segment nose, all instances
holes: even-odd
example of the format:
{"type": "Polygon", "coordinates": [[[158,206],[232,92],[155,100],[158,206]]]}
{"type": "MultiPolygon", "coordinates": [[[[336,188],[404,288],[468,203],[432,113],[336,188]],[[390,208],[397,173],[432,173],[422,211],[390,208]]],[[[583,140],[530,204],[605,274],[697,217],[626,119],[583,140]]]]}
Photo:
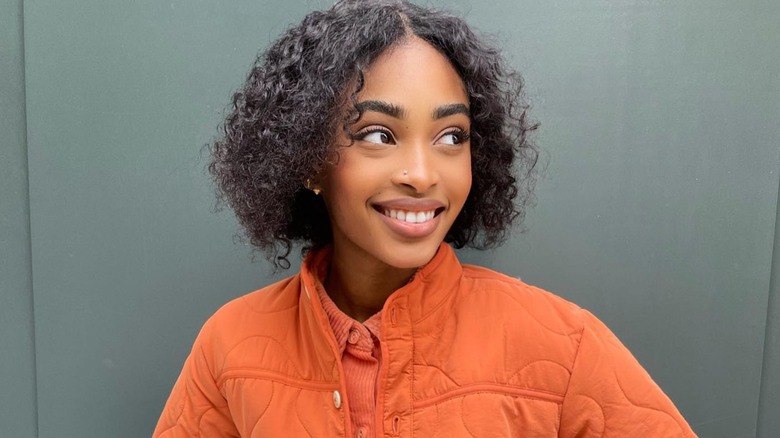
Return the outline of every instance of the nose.
{"type": "Polygon", "coordinates": [[[429,145],[419,142],[406,148],[401,155],[401,160],[398,170],[394,173],[393,178],[394,183],[408,188],[419,194],[425,193],[439,182],[440,177],[436,161],[435,153],[429,145]]]}

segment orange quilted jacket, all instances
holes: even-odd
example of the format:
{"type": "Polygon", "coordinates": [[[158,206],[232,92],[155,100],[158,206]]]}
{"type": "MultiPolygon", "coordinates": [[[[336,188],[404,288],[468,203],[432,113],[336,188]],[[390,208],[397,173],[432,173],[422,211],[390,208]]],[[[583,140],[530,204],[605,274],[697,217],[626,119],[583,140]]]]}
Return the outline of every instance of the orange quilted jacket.
{"type": "MultiPolygon", "coordinates": [[[[615,336],[595,316],[552,294],[487,269],[461,265],[450,247],[443,244],[434,259],[417,273],[411,282],[388,297],[382,312],[381,346],[382,362],[377,387],[376,436],[395,437],[695,437],[684,418],[615,336]]],[[[157,437],[354,437],[336,342],[316,294],[318,266],[328,263],[328,251],[320,251],[307,257],[299,274],[228,303],[206,322],[176,383],[153,435],[157,437]]]]}

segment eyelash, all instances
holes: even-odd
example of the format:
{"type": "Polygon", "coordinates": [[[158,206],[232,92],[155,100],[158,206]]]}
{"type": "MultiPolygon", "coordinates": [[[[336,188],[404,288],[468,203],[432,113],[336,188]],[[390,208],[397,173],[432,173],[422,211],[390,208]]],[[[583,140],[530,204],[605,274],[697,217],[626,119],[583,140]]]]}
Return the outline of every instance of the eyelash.
{"type": "Polygon", "coordinates": [[[395,140],[391,132],[385,128],[377,127],[370,127],[356,133],[352,136],[353,140],[361,141],[365,139],[368,135],[376,133],[380,133],[384,134],[388,137],[390,142],[394,142],[395,140]]]}
{"type": "Polygon", "coordinates": [[[462,144],[470,139],[470,134],[464,130],[460,128],[454,128],[449,130],[442,134],[440,138],[448,135],[454,135],[457,139],[457,143],[454,145],[462,144]]]}

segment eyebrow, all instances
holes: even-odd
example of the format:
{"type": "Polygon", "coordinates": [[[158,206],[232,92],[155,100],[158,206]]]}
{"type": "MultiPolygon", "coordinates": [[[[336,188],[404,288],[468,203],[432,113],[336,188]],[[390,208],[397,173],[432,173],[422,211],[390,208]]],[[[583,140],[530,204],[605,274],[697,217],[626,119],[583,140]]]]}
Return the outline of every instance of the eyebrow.
{"type": "Polygon", "coordinates": [[[453,115],[458,114],[462,114],[470,118],[470,113],[469,108],[463,104],[459,103],[457,104],[450,104],[437,107],[433,112],[432,116],[434,120],[436,120],[453,115]]]}
{"type": "Polygon", "coordinates": [[[379,112],[390,116],[396,118],[400,119],[404,117],[405,113],[403,109],[396,105],[386,102],[374,100],[368,100],[355,104],[355,107],[360,114],[369,111],[379,112]]]}
{"type": "MultiPolygon", "coordinates": [[[[382,113],[398,119],[403,119],[407,113],[403,108],[391,103],[375,100],[367,100],[354,104],[360,115],[368,111],[372,111],[382,113]]],[[[432,113],[432,118],[436,120],[457,114],[462,114],[470,118],[470,111],[468,107],[460,102],[456,104],[449,104],[440,106],[434,109],[432,113]]]]}

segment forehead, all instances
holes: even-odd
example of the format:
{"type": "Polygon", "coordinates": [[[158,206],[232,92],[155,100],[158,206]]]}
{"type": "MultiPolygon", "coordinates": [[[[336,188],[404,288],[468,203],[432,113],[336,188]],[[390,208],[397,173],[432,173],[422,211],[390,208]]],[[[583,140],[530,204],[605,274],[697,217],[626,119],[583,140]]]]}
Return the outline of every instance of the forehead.
{"type": "Polygon", "coordinates": [[[414,37],[400,43],[384,51],[364,72],[364,87],[358,95],[358,100],[376,99],[401,103],[405,101],[410,103],[428,101],[438,103],[461,103],[468,104],[468,98],[463,81],[448,59],[428,43],[418,38],[414,37]]]}

